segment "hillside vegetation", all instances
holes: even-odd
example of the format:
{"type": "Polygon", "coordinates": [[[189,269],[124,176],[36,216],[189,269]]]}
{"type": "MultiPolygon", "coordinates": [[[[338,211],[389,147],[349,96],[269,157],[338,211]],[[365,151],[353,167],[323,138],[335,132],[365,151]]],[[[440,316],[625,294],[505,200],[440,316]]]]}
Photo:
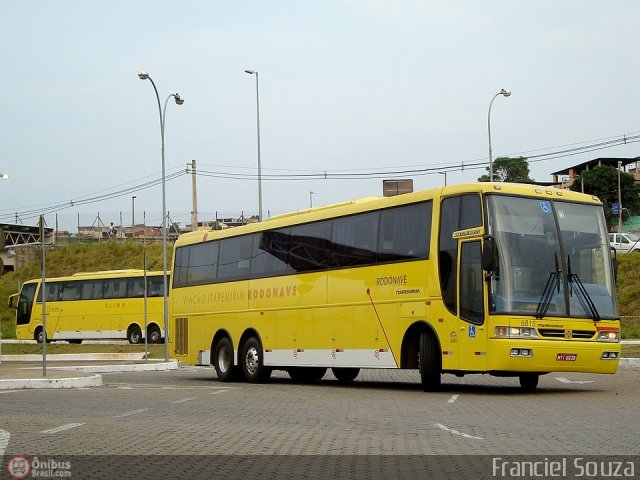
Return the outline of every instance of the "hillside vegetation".
{"type": "MultiPolygon", "coordinates": [[[[47,277],[64,276],[83,271],[92,271],[135,268],[133,269],[143,269],[143,254],[147,253],[147,265],[149,270],[162,270],[162,247],[160,243],[146,246],[136,242],[106,242],[97,244],[76,244],[58,248],[47,254],[46,261],[47,277]]],[[[622,320],[624,338],[640,338],[640,254],[618,255],[618,275],[617,290],[620,313],[622,320]]],[[[17,292],[21,282],[41,276],[41,265],[38,261],[19,270],[0,277],[0,323],[3,338],[14,338],[14,311],[7,308],[8,296],[17,292]]],[[[170,268],[171,247],[168,251],[168,268],[170,268]]]]}

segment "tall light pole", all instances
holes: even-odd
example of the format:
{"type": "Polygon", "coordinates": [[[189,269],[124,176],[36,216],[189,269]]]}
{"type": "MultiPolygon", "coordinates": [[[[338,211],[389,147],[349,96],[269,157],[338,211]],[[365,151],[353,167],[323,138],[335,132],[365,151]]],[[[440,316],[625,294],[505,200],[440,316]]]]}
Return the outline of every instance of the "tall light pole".
{"type": "Polygon", "coordinates": [[[445,171],[441,172],[437,172],[444,175],[444,186],[447,186],[447,172],[445,171]]]}
{"type": "Polygon", "coordinates": [[[257,116],[256,114],[257,124],[257,146],[258,190],[259,210],[258,217],[258,221],[262,221],[263,217],[262,212],[262,189],[261,182],[262,184],[261,167],[261,153],[260,130],[259,98],[259,78],[258,71],[248,69],[244,72],[251,75],[255,75],[256,81],[256,108],[257,116]]]}
{"type": "Polygon", "coordinates": [[[168,339],[168,301],[167,296],[168,292],[167,277],[167,246],[166,223],[167,216],[166,209],[166,187],[165,164],[165,144],[164,140],[166,107],[170,98],[174,98],[176,105],[181,105],[185,102],[177,93],[169,95],[165,101],[164,108],[161,108],[160,98],[155,84],[147,72],[141,71],[138,75],[141,80],[149,80],[154,88],[158,106],[160,122],[161,144],[162,180],[162,229],[163,235],[162,239],[163,249],[163,306],[165,362],[169,362],[168,339]]]}
{"type": "Polygon", "coordinates": [[[314,197],[311,197],[317,193],[315,192],[311,191],[309,192],[310,208],[313,208],[313,203],[312,198],[314,197]]]}
{"type": "Polygon", "coordinates": [[[503,88],[501,91],[494,95],[490,103],[488,113],[488,128],[489,150],[489,177],[491,182],[493,182],[493,172],[492,157],[491,134],[491,111],[492,105],[497,96],[503,95],[504,97],[508,97],[511,95],[511,91],[507,90],[503,88]]]}
{"type": "Polygon", "coordinates": [[[132,239],[135,238],[135,202],[136,196],[132,196],[132,236],[131,234],[132,239]]]}

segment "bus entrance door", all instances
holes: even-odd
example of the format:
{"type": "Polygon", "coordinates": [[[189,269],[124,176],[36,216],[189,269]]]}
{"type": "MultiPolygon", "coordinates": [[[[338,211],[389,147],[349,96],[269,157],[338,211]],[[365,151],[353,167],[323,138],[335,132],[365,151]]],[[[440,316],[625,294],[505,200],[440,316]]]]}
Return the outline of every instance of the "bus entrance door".
{"type": "Polygon", "coordinates": [[[478,240],[460,241],[458,288],[459,297],[458,338],[459,366],[460,370],[475,371],[485,371],[487,366],[486,350],[487,342],[487,333],[485,329],[484,286],[481,258],[481,242],[478,240]]]}

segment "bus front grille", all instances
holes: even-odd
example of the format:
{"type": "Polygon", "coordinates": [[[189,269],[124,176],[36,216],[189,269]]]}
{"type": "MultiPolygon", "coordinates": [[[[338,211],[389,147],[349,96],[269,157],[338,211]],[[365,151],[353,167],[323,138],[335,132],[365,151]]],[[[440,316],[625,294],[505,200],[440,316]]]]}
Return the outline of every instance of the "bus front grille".
{"type": "Polygon", "coordinates": [[[550,329],[538,329],[539,334],[543,337],[549,338],[584,339],[591,339],[595,335],[596,331],[578,330],[550,329]]]}

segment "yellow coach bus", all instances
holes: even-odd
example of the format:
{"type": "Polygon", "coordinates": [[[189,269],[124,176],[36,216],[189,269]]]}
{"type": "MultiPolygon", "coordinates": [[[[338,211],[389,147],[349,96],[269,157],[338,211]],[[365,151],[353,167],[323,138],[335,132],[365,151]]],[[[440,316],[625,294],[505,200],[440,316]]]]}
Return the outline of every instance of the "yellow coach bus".
{"type": "MultiPolygon", "coordinates": [[[[47,340],[66,340],[72,343],[80,343],[85,339],[126,339],[133,344],[143,342],[145,333],[144,305],[145,285],[145,270],[113,270],[87,273],[77,273],[71,276],[46,279],[45,296],[47,340]]],[[[24,282],[20,292],[9,297],[9,306],[16,309],[16,338],[21,339],[34,339],[41,343],[44,337],[42,317],[42,296],[41,279],[24,282]]],[[[147,272],[147,340],[152,343],[160,343],[163,337],[163,279],[162,272],[147,272]]]]}
{"type": "Polygon", "coordinates": [[[552,188],[518,184],[474,183],[411,193],[394,197],[365,199],[278,216],[261,223],[219,231],[200,231],[181,235],[175,244],[171,291],[171,345],[176,358],[194,364],[212,364],[223,382],[242,376],[252,383],[266,381],[273,369],[286,370],[295,381],[320,379],[329,367],[339,381],[352,381],[362,368],[418,369],[424,391],[438,389],[442,373],[461,375],[476,373],[518,377],[523,390],[535,390],[539,375],[554,371],[616,373],[620,348],[620,333],[611,256],[602,204],[596,197],[552,188]]]}

